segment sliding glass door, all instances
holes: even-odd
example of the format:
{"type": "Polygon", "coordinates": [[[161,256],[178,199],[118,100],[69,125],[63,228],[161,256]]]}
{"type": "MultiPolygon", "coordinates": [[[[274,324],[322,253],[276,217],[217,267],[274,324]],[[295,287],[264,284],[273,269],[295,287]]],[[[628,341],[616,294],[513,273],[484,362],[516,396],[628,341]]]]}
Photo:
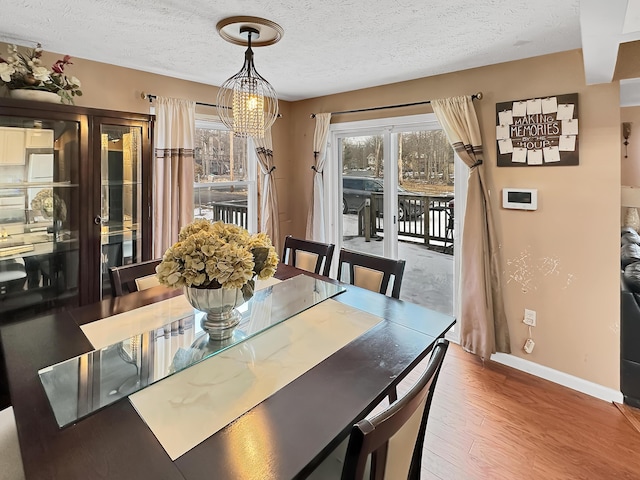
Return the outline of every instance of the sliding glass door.
{"type": "Polygon", "coordinates": [[[454,238],[455,234],[454,193],[455,168],[454,155],[443,131],[433,115],[333,124],[330,137],[333,170],[325,174],[333,184],[327,190],[338,198],[331,222],[334,227],[332,240],[341,247],[365,253],[403,259],[406,263],[401,298],[450,314],[454,313],[454,238]]]}

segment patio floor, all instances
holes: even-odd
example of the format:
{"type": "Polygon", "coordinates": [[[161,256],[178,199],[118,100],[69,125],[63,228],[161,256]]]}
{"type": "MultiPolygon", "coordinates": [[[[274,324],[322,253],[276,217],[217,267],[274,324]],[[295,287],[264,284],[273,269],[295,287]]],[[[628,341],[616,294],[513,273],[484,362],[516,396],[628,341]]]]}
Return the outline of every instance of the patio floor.
{"type": "MultiPolygon", "coordinates": [[[[399,258],[406,261],[405,269],[400,298],[446,314],[453,315],[454,260],[452,255],[445,254],[430,250],[423,245],[411,242],[401,241],[398,248],[399,252],[399,258]]],[[[357,215],[343,215],[343,226],[345,234],[343,242],[343,246],[348,249],[379,255],[383,254],[383,242],[373,240],[367,243],[364,238],[355,235],[357,228],[357,215]],[[356,225],[353,229],[354,220],[356,225]]]]}

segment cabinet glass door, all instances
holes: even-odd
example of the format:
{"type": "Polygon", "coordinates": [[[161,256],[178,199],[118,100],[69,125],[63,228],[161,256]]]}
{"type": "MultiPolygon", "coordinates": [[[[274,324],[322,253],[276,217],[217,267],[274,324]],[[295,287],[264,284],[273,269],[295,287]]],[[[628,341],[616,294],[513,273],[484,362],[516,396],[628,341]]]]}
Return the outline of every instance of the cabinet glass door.
{"type": "Polygon", "coordinates": [[[79,179],[80,175],[80,134],[82,121],[23,118],[3,115],[0,119],[0,318],[6,323],[30,317],[41,312],[78,305],[81,287],[79,283],[80,259],[79,239],[80,207],[79,179]]]}
{"type": "Polygon", "coordinates": [[[142,171],[143,127],[139,125],[115,125],[102,123],[100,127],[100,152],[101,184],[100,213],[97,220],[100,224],[101,266],[101,296],[105,297],[111,295],[111,288],[109,280],[109,268],[138,262],[143,259],[142,236],[142,171]]]}

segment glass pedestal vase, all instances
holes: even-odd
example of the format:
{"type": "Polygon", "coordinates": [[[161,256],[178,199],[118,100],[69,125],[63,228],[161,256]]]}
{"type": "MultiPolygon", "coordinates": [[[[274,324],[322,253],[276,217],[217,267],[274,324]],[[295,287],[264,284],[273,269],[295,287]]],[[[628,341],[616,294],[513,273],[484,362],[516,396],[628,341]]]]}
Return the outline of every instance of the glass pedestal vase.
{"type": "Polygon", "coordinates": [[[192,306],[196,309],[208,314],[201,319],[201,328],[208,333],[211,340],[217,341],[226,340],[232,336],[242,317],[241,313],[235,308],[244,303],[249,299],[242,289],[212,288],[200,288],[184,287],[184,294],[192,306]]]}

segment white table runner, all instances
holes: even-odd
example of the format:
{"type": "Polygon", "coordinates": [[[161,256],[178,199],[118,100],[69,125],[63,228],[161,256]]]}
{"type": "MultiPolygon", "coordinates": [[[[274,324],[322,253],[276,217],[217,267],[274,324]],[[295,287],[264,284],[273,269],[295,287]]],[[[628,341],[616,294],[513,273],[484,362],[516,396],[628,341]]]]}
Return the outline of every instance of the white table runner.
{"type": "Polygon", "coordinates": [[[380,322],[381,318],[329,299],[229,349],[130,396],[130,401],[172,459],[176,459],[297,378],[380,322]]]}
{"type": "MultiPolygon", "coordinates": [[[[175,321],[191,316],[197,311],[189,303],[183,294],[176,297],[142,307],[80,326],[83,332],[95,349],[100,349],[114,344],[139,333],[153,330],[175,321]]],[[[264,289],[281,281],[272,277],[266,280],[257,280],[256,285],[256,290],[264,289]]]]}

